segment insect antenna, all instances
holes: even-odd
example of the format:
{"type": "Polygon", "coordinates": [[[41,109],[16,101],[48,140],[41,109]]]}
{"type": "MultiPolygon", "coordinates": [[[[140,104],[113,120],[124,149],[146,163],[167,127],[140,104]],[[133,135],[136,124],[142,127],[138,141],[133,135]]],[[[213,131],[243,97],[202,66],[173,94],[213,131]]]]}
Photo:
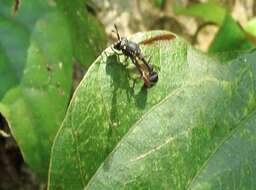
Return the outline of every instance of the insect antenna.
{"type": "Polygon", "coordinates": [[[115,31],[117,35],[118,40],[120,40],[121,39],[117,28],[116,23],[115,25],[114,23],[115,31]]]}

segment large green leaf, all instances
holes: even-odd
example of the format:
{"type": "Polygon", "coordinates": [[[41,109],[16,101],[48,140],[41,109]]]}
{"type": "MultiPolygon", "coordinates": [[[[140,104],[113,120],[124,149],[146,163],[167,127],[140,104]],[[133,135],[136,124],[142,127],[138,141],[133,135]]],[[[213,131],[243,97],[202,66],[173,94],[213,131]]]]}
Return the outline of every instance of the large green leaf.
{"type": "MultiPolygon", "coordinates": [[[[73,44],[82,42],[74,38],[71,29],[72,16],[66,15],[62,8],[53,1],[46,1],[42,0],[32,1],[16,1],[21,3],[14,17],[12,8],[15,1],[1,0],[0,13],[0,113],[4,116],[8,123],[12,133],[20,147],[25,160],[29,165],[42,179],[46,179],[49,164],[50,150],[54,136],[64,117],[69,100],[72,82],[72,61],[74,49],[79,49],[73,44]]],[[[95,57],[98,53],[91,44],[80,48],[85,53],[90,49],[90,57],[85,64],[89,64],[93,56],[95,57]]],[[[88,21],[86,25],[78,25],[82,31],[90,24],[95,25],[92,21],[88,21]]],[[[89,40],[94,39],[95,33],[90,37],[88,31],[83,38],[89,40]]],[[[96,35],[99,31],[95,30],[96,35]]]]}
{"type": "MultiPolygon", "coordinates": [[[[114,55],[110,48],[99,57],[91,67],[75,93],[62,127],[58,133],[52,152],[52,159],[49,174],[50,179],[49,182],[50,189],[62,188],[65,189],[79,189],[83,188],[102,162],[127,131],[141,116],[145,112],[162,99],[174,88],[182,83],[184,70],[182,68],[175,74],[169,75],[167,71],[178,67],[184,63],[186,59],[186,50],[187,45],[180,39],[174,42],[175,45],[166,49],[162,49],[168,46],[168,40],[161,45],[151,46],[145,49],[145,55],[151,56],[156,47],[161,48],[161,53],[157,50],[152,57],[152,63],[159,66],[161,64],[160,80],[157,87],[147,90],[141,90],[141,82],[135,86],[135,94],[132,93],[132,80],[128,79],[132,72],[128,72],[128,68],[118,62],[118,57],[114,55]],[[167,57],[172,57],[176,60],[177,64],[169,64],[167,57]],[[164,79],[167,81],[177,81],[173,83],[166,83],[164,79]],[[163,57],[160,64],[160,56],[163,57]]],[[[137,37],[137,42],[151,37],[151,35],[161,37],[161,33],[157,32],[145,36],[141,33],[137,37]]],[[[171,34],[167,34],[163,37],[170,38],[176,38],[171,34]]]]}
{"type": "Polygon", "coordinates": [[[213,59],[207,59],[196,52],[190,51],[187,56],[190,69],[190,77],[184,78],[184,84],[170,93],[168,97],[156,105],[133,126],[101,166],[86,189],[185,189],[253,189],[256,184],[254,180],[256,173],[254,163],[256,156],[256,149],[255,113],[251,114],[255,109],[255,82],[256,66],[255,61],[256,53],[245,54],[235,60],[230,61],[224,65],[213,59]],[[246,59],[246,63],[242,61],[246,59]]]}
{"type": "MultiPolygon", "coordinates": [[[[214,164],[212,160],[219,155],[219,151],[228,149],[227,145],[230,139],[240,139],[239,134],[243,134],[243,125],[248,126],[244,122],[250,119],[250,113],[255,109],[255,79],[256,65],[254,61],[256,57],[256,52],[244,53],[223,54],[219,56],[208,56],[196,50],[181,39],[170,34],[158,31],[137,35],[131,38],[135,41],[142,42],[142,51],[147,56],[151,56],[151,62],[159,73],[159,81],[152,89],[141,89],[141,83],[137,83],[134,94],[131,89],[132,81],[129,77],[132,73],[131,68],[125,66],[117,60],[123,62],[123,58],[114,55],[111,49],[107,49],[95,62],[91,67],[75,93],[63,124],[56,137],[51,156],[51,164],[49,172],[49,189],[101,189],[185,189],[189,186],[193,188],[201,184],[201,180],[208,171],[203,169],[214,164]]],[[[243,142],[247,145],[239,145],[239,141],[234,140],[236,146],[249,147],[253,155],[256,150],[252,140],[243,142]]],[[[246,171],[246,163],[238,166],[230,172],[239,176],[238,171],[246,171]]],[[[240,158],[241,161],[248,161],[250,165],[255,156],[250,158],[240,158]]],[[[221,180],[224,188],[229,186],[228,180],[221,180]]],[[[252,168],[250,175],[255,178],[255,168],[252,168]]],[[[244,155],[250,156],[247,149],[243,149],[244,155]]],[[[247,180],[248,184],[254,187],[253,180],[247,180]]],[[[206,179],[206,185],[214,182],[206,179]]],[[[230,154],[236,154],[230,150],[230,154]]],[[[227,157],[221,157],[224,161],[227,157]]]]}

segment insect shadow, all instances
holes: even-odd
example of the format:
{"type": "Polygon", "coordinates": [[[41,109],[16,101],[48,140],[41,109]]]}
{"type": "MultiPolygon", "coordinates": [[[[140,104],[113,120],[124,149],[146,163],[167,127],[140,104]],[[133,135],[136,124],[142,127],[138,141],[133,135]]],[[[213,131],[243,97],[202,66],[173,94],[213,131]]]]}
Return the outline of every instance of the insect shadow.
{"type": "MultiPolygon", "coordinates": [[[[114,54],[112,55],[107,56],[106,63],[106,74],[110,76],[111,78],[112,93],[113,93],[111,101],[111,104],[109,117],[109,126],[108,137],[109,141],[118,141],[119,136],[118,133],[118,128],[119,118],[120,116],[118,110],[118,95],[120,92],[120,90],[125,90],[128,103],[135,102],[135,105],[140,108],[144,108],[147,100],[147,88],[145,87],[141,88],[141,89],[138,94],[134,94],[131,84],[132,80],[130,77],[129,70],[127,69],[127,65],[125,65],[119,61],[119,59],[118,55],[114,54]]],[[[105,162],[104,166],[104,170],[109,170],[112,158],[110,157],[107,162],[105,162]]],[[[109,143],[109,147],[106,147],[105,152],[106,150],[106,154],[109,154],[112,150],[114,148],[110,145],[113,143],[109,143]]]]}
{"type": "Polygon", "coordinates": [[[112,77],[112,82],[113,88],[114,86],[113,93],[114,93],[113,98],[116,98],[116,94],[119,88],[120,89],[125,89],[126,91],[127,98],[128,102],[130,102],[132,97],[135,100],[136,104],[139,108],[144,108],[146,103],[147,97],[147,92],[148,88],[144,86],[143,85],[140,89],[136,88],[136,80],[140,80],[137,78],[132,78],[131,75],[130,70],[126,68],[128,64],[125,64],[121,63],[118,55],[113,54],[107,57],[106,66],[106,73],[112,77]],[[136,90],[137,93],[135,93],[135,89],[136,90]]]}

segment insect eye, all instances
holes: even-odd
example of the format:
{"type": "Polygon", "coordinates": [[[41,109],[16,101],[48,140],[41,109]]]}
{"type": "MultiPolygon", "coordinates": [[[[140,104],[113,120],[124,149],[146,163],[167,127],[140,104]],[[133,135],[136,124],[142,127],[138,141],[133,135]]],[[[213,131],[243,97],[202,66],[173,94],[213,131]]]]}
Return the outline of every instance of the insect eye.
{"type": "Polygon", "coordinates": [[[158,74],[156,72],[152,72],[150,75],[150,81],[156,83],[158,80],[158,74]]]}

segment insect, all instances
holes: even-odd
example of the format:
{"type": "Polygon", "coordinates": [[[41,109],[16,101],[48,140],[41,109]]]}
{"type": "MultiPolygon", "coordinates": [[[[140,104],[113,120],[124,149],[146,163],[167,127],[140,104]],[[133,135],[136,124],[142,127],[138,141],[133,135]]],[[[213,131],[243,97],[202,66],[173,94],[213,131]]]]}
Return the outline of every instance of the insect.
{"type": "Polygon", "coordinates": [[[158,75],[156,71],[154,71],[152,65],[151,65],[148,60],[147,62],[139,46],[139,44],[132,41],[129,41],[127,38],[121,37],[120,36],[116,25],[114,25],[118,41],[113,45],[114,51],[115,53],[116,51],[115,50],[123,52],[121,53],[126,56],[126,59],[130,58],[132,62],[136,67],[138,70],[140,74],[140,77],[143,79],[145,88],[146,87],[151,87],[155,85],[158,80],[158,75]],[[142,64],[139,64],[139,60],[143,62],[143,66],[142,64]]]}

